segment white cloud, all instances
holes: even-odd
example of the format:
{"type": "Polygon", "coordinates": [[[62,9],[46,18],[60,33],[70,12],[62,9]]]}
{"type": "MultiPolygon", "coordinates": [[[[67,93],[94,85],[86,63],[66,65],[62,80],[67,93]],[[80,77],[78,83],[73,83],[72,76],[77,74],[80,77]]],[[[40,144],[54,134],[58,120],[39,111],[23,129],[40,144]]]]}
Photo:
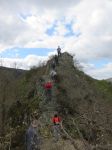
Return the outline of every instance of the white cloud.
{"type": "Polygon", "coordinates": [[[0,65],[5,66],[11,68],[28,69],[27,70],[34,66],[38,66],[42,64],[42,63],[46,63],[46,62],[48,58],[49,57],[45,57],[33,55],[28,55],[27,57],[23,58],[0,58],[0,65]]]}
{"type": "MultiPolygon", "coordinates": [[[[59,45],[63,46],[63,51],[67,51],[73,53],[75,53],[80,62],[84,64],[86,69],[89,61],[93,60],[101,60],[102,58],[106,58],[110,60],[112,59],[112,28],[111,26],[112,22],[111,18],[112,10],[112,0],[96,0],[92,1],[88,0],[69,0],[69,2],[66,0],[55,1],[53,0],[25,0],[21,1],[9,0],[8,3],[4,0],[1,0],[0,13],[0,52],[6,49],[13,47],[38,47],[55,48],[59,45]],[[74,36],[68,37],[63,36],[68,32],[65,24],[72,22],[72,28],[74,33],[78,32],[82,33],[78,37],[74,36]],[[46,34],[47,29],[51,28],[57,22],[53,36],[50,36],[46,34]]],[[[102,78],[102,76],[98,70],[94,68],[91,72],[91,68],[88,67],[88,72],[93,76],[100,78],[102,78]]],[[[31,64],[37,64],[34,57],[28,56],[29,60],[29,66],[31,60],[31,64]]],[[[110,69],[106,69],[107,66],[103,66],[105,74],[111,75],[110,69]]],[[[22,62],[26,63],[25,58],[22,62]]],[[[7,62],[10,62],[7,58],[7,62]]],[[[25,65],[27,69],[28,66],[25,65]]],[[[91,64],[88,65],[91,66],[91,64]]]]}
{"type": "Polygon", "coordinates": [[[111,25],[112,21],[110,20],[112,12],[112,2],[107,0],[98,0],[100,1],[94,0],[95,1],[84,0],[76,9],[76,13],[78,24],[79,27],[82,33],[81,37],[80,35],[78,42],[74,46],[75,49],[80,49],[76,51],[76,52],[79,58],[81,52],[80,51],[85,51],[81,53],[86,53],[88,55],[84,57],[82,57],[86,60],[105,57],[112,57],[112,50],[111,52],[112,44],[111,45],[112,41],[111,34],[112,36],[112,30],[111,25]],[[105,55],[106,54],[108,55],[105,55]]]}
{"type": "Polygon", "coordinates": [[[90,75],[95,78],[100,79],[107,79],[111,77],[112,77],[112,63],[109,63],[105,65],[100,68],[95,68],[95,67],[91,69],[92,68],[88,68],[88,70],[86,70],[86,73],[90,75]]]}
{"type": "MultiPolygon", "coordinates": [[[[47,1],[39,0],[31,0],[25,1],[27,0],[19,1],[9,0],[7,4],[7,1],[1,0],[0,14],[0,46],[0,51],[5,50],[4,48],[7,47],[7,48],[12,47],[26,47],[30,45],[32,47],[38,47],[43,40],[45,41],[47,37],[45,33],[47,29],[53,25],[56,20],[60,20],[64,17],[64,13],[66,9],[67,11],[71,6],[75,5],[81,1],[77,0],[70,0],[69,3],[65,0],[57,1],[45,0],[47,1]]],[[[66,31],[65,27],[60,24],[62,23],[58,23],[56,31],[58,36],[63,36],[66,31]]]]}

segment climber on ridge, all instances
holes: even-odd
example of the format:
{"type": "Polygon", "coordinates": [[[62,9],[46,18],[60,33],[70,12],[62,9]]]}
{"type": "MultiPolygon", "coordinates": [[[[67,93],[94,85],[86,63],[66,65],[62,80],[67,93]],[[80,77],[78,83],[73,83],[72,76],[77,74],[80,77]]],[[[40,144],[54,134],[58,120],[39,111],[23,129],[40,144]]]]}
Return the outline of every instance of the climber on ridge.
{"type": "Polygon", "coordinates": [[[21,107],[22,106],[22,102],[21,104],[20,100],[18,100],[16,101],[17,107],[21,107]]]}
{"type": "Polygon", "coordinates": [[[58,57],[61,56],[61,49],[59,45],[57,49],[58,57]]]}
{"type": "Polygon", "coordinates": [[[52,88],[53,86],[51,81],[50,80],[44,84],[45,93],[46,97],[47,100],[51,100],[52,96],[52,88]]]}
{"type": "Polygon", "coordinates": [[[54,56],[55,64],[58,65],[59,65],[58,56],[56,55],[54,56]]]}
{"type": "Polygon", "coordinates": [[[51,65],[51,69],[53,69],[53,71],[56,67],[56,65],[55,60],[52,60],[51,65]]]}
{"type": "Polygon", "coordinates": [[[42,87],[45,81],[41,76],[39,79],[39,83],[42,87]]]}
{"type": "Polygon", "coordinates": [[[61,120],[60,115],[59,117],[56,113],[52,119],[53,127],[53,134],[56,142],[57,141],[58,141],[61,136],[61,120]]]}
{"type": "Polygon", "coordinates": [[[51,70],[50,75],[51,79],[54,81],[58,80],[57,79],[57,72],[55,70],[51,70]]]}

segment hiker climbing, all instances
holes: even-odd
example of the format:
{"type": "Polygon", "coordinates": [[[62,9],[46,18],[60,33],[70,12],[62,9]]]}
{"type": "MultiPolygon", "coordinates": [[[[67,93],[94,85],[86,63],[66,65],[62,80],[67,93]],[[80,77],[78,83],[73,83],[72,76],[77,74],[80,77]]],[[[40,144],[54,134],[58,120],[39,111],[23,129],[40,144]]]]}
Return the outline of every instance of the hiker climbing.
{"type": "Polygon", "coordinates": [[[53,69],[53,71],[56,67],[56,65],[55,60],[52,60],[51,65],[51,69],[53,69]]]}
{"type": "Polygon", "coordinates": [[[59,45],[57,49],[58,57],[61,56],[61,49],[59,45]]]}
{"type": "Polygon", "coordinates": [[[61,119],[56,113],[52,119],[53,127],[53,134],[56,142],[57,141],[58,141],[61,136],[61,119]]]}
{"type": "Polygon", "coordinates": [[[59,65],[59,63],[58,56],[56,55],[54,56],[55,64],[58,65],[59,65]]]}
{"type": "Polygon", "coordinates": [[[57,81],[57,72],[55,70],[51,70],[50,75],[50,76],[53,81],[57,81]]]}
{"type": "Polygon", "coordinates": [[[40,148],[40,139],[38,131],[38,122],[35,118],[34,121],[33,119],[26,133],[26,149],[29,150],[40,150],[39,146],[40,148]]]}
{"type": "Polygon", "coordinates": [[[50,80],[44,84],[45,93],[46,97],[47,100],[51,100],[52,96],[52,88],[53,86],[51,81],[50,80]]]}
{"type": "MultiPolygon", "coordinates": [[[[40,78],[39,79],[39,83],[42,87],[45,81],[42,77],[40,78]]],[[[38,83],[38,82],[37,81],[37,83],[38,83]]]]}
{"type": "Polygon", "coordinates": [[[16,103],[17,107],[21,107],[22,105],[19,99],[18,101],[17,99],[16,103]]]}

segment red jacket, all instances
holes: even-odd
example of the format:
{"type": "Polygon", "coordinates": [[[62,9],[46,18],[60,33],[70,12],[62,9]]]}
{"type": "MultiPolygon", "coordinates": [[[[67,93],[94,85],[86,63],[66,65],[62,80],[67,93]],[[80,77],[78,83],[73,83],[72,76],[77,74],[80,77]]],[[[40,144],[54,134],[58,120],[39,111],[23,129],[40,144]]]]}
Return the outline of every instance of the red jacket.
{"type": "Polygon", "coordinates": [[[54,124],[59,124],[61,122],[61,118],[59,117],[54,117],[53,116],[52,121],[54,124]]]}
{"type": "Polygon", "coordinates": [[[44,84],[44,88],[47,89],[51,89],[53,85],[52,84],[51,82],[48,82],[44,84]]]}

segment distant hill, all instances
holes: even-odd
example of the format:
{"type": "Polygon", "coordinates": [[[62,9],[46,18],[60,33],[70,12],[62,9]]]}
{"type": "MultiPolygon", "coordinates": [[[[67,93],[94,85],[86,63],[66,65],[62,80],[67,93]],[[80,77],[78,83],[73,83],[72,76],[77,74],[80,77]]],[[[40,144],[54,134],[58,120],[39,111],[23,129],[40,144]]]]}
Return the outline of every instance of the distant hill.
{"type": "Polygon", "coordinates": [[[14,77],[17,76],[19,77],[20,76],[26,72],[26,70],[19,69],[11,68],[4,67],[0,66],[0,72],[2,72],[7,73],[5,72],[12,74],[14,77]]]}
{"type": "MultiPolygon", "coordinates": [[[[1,124],[4,125],[5,134],[7,135],[9,130],[11,128],[13,132],[11,135],[11,150],[25,149],[25,143],[24,141],[25,133],[30,123],[31,119],[35,114],[40,126],[39,130],[42,138],[41,150],[79,150],[103,150],[104,148],[110,150],[112,149],[111,145],[112,145],[112,107],[112,85],[109,83],[103,80],[102,81],[96,80],[89,76],[79,69],[75,63],[74,65],[73,57],[69,54],[65,52],[59,59],[59,65],[56,66],[56,69],[58,76],[57,82],[53,82],[52,95],[52,100],[46,101],[46,96],[43,87],[40,82],[40,79],[44,79],[44,82],[51,80],[49,75],[51,68],[51,64],[53,57],[48,61],[46,65],[26,71],[19,71],[22,73],[16,73],[20,70],[1,70],[2,77],[0,78],[3,84],[1,85],[2,89],[0,96],[1,100],[2,113],[1,120],[1,124]],[[53,141],[52,127],[51,118],[56,112],[60,115],[63,120],[63,127],[67,134],[63,133],[62,139],[58,142],[53,141]],[[9,112],[5,111],[7,104],[9,107],[9,112]],[[21,103],[18,106],[17,100],[21,103]],[[6,113],[4,116],[4,111],[6,113]],[[8,124],[10,127],[8,129],[8,124]]],[[[3,132],[3,125],[1,130],[3,132]]]]}
{"type": "Polygon", "coordinates": [[[107,81],[112,82],[112,78],[108,78],[110,79],[107,79],[107,81]]]}

